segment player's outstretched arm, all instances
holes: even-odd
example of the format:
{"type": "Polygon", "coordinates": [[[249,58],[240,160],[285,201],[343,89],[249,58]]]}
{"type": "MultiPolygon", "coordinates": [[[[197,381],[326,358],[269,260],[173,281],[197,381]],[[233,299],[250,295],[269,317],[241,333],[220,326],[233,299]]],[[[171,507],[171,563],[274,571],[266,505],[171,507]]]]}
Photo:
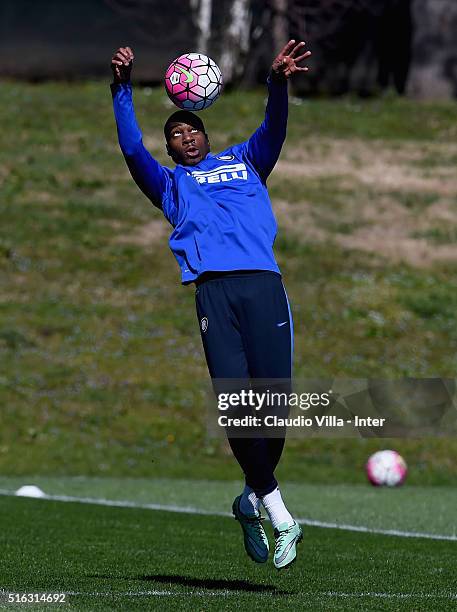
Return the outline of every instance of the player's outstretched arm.
{"type": "Polygon", "coordinates": [[[264,121],[247,142],[247,154],[263,180],[266,180],[277,162],[286,134],[288,111],[288,103],[287,82],[290,77],[297,73],[308,71],[308,67],[299,64],[311,55],[310,51],[303,52],[305,44],[303,41],[297,43],[295,40],[290,40],[273,60],[268,81],[269,94],[264,121]]]}
{"type": "Polygon", "coordinates": [[[168,196],[170,190],[170,181],[166,169],[159,164],[151,155],[144,146],[142,140],[142,134],[136,120],[133,103],[132,86],[130,80],[134,57],[134,53],[130,47],[120,47],[113,56],[111,62],[111,67],[113,74],[113,82],[111,87],[114,111],[118,134],[119,144],[132,176],[139,187],[154,205],[162,209],[166,217],[172,222],[173,213],[171,209],[172,205],[168,196]]]}

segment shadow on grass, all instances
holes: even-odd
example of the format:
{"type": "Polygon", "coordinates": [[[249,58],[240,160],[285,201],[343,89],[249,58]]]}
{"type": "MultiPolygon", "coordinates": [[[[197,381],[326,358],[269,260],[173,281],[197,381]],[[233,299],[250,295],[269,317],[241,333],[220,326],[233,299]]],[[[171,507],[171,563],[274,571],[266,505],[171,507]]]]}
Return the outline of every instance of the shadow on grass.
{"type": "Polygon", "coordinates": [[[244,580],[212,579],[202,579],[176,575],[145,575],[136,577],[138,580],[151,581],[170,584],[178,584],[187,587],[194,587],[207,589],[245,591],[248,592],[271,592],[275,594],[287,595],[288,593],[284,591],[280,591],[273,585],[265,585],[257,584],[244,580]]]}
{"type": "MultiPolygon", "coordinates": [[[[257,584],[244,580],[212,579],[202,579],[185,576],[175,575],[166,575],[158,574],[156,575],[142,575],[130,577],[124,577],[125,580],[136,580],[149,582],[156,582],[170,585],[174,584],[186,587],[193,587],[210,590],[241,591],[259,593],[265,592],[274,595],[290,595],[291,593],[278,589],[273,585],[269,585],[257,584]]],[[[112,580],[113,576],[99,575],[94,575],[89,578],[108,578],[112,580]]]]}

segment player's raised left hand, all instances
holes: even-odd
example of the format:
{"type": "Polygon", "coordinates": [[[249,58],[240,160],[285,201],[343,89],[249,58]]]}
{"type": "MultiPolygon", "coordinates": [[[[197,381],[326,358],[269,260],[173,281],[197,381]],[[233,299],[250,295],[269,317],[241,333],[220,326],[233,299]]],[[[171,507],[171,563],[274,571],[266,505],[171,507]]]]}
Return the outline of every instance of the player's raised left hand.
{"type": "Polygon", "coordinates": [[[127,46],[118,48],[111,60],[111,68],[113,72],[114,82],[118,83],[129,82],[134,58],[134,54],[131,48],[127,46]]]}
{"type": "Polygon", "coordinates": [[[284,47],[274,60],[271,69],[271,73],[274,78],[283,79],[287,79],[295,73],[298,72],[306,72],[310,69],[306,66],[300,66],[297,64],[311,55],[310,50],[300,54],[298,53],[303,50],[306,43],[302,41],[297,43],[292,38],[284,47]]]}

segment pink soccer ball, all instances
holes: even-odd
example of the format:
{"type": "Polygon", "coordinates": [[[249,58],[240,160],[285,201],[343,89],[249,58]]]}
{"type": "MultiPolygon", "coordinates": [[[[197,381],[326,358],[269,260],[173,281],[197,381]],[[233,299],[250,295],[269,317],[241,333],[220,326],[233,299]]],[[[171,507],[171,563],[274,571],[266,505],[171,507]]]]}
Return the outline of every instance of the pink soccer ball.
{"type": "Polygon", "coordinates": [[[405,480],[407,473],[407,464],[398,452],[391,450],[383,450],[377,452],[370,456],[366,465],[366,470],[369,481],[375,486],[385,486],[392,487],[401,485],[405,480]]]}
{"type": "Polygon", "coordinates": [[[165,75],[165,87],[168,95],[174,104],[180,108],[193,111],[203,110],[213,104],[220,95],[222,87],[222,77],[220,69],[212,59],[205,55],[198,53],[188,53],[180,56],[173,61],[168,68],[165,75]]]}

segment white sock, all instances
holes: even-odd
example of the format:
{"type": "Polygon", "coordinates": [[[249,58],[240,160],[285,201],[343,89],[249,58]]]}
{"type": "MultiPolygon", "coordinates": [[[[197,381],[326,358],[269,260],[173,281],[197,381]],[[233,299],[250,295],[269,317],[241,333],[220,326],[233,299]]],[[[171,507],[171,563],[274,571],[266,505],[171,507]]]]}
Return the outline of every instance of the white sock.
{"type": "Polygon", "coordinates": [[[289,527],[294,524],[294,520],[283,502],[279,488],[276,488],[275,490],[261,498],[261,501],[269,517],[274,529],[283,523],[287,523],[289,527]]]}
{"type": "Polygon", "coordinates": [[[251,515],[259,513],[260,502],[255,493],[253,489],[247,485],[245,485],[240,502],[240,509],[243,514],[247,515],[251,515]]]}

